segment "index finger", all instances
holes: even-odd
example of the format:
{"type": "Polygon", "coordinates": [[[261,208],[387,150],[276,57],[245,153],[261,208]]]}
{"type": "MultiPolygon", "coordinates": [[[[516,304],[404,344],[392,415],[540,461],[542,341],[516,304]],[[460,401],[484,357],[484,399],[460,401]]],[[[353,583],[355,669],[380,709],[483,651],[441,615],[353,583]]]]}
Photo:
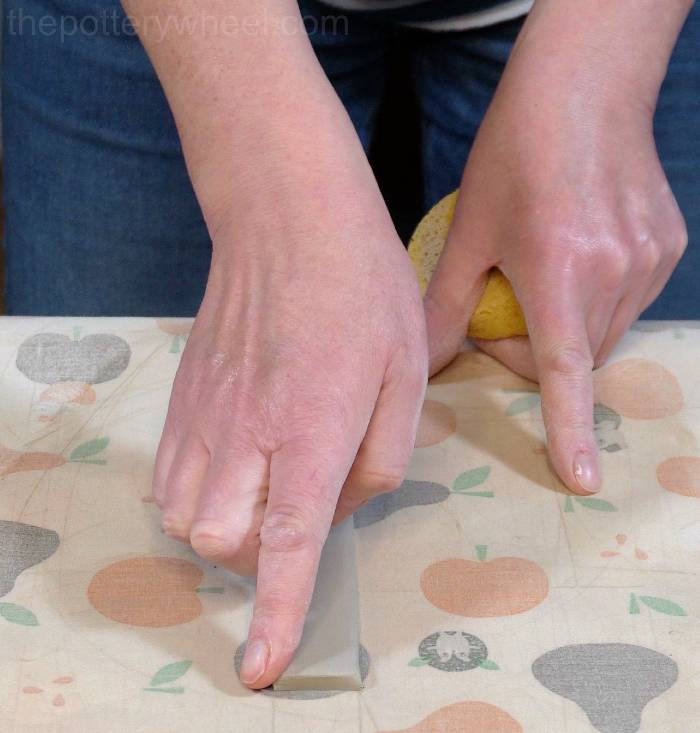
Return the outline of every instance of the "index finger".
{"type": "Polygon", "coordinates": [[[539,301],[545,305],[529,310],[528,327],[541,390],[542,410],[550,459],[558,475],[573,492],[587,494],[599,491],[601,480],[597,444],[594,433],[593,360],[583,309],[578,307],[564,293],[558,301],[552,292],[539,301]]]}
{"type": "Polygon", "coordinates": [[[260,533],[260,547],[256,599],[240,676],[245,685],[255,688],[265,687],[275,681],[289,664],[301,638],[305,619],[312,598],[321,552],[329,531],[339,493],[352,461],[352,455],[347,461],[337,460],[334,464],[328,455],[322,456],[320,451],[289,443],[272,456],[268,502],[260,533]]]}

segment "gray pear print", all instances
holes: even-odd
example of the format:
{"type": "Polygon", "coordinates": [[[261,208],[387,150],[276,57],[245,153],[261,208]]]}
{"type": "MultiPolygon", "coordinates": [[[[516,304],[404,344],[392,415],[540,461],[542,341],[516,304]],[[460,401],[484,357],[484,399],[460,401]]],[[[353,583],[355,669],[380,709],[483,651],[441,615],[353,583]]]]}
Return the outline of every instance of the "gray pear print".
{"type": "Polygon", "coordinates": [[[377,495],[357,511],[354,516],[354,528],[361,528],[371,525],[384,519],[402,509],[413,506],[435,504],[446,500],[450,496],[450,491],[446,486],[436,483],[425,481],[417,481],[405,480],[396,491],[377,495]]]}
{"type": "Polygon", "coordinates": [[[60,543],[59,535],[55,531],[32,525],[4,520],[0,520],[0,598],[11,591],[18,576],[25,570],[40,563],[54,554],[60,543]]]}
{"type": "Polygon", "coordinates": [[[595,728],[601,733],[635,733],[640,729],[642,712],[648,702],[666,691],[677,681],[678,666],[670,657],[645,647],[619,643],[573,645],[557,648],[538,658],[532,665],[533,674],[540,683],[553,692],[577,703],[584,711],[595,728]]]}

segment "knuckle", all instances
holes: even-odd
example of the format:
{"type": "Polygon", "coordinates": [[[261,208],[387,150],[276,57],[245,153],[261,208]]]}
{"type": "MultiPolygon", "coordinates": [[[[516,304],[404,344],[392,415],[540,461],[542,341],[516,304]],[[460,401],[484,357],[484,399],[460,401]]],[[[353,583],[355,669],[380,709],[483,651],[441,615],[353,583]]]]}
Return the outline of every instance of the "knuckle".
{"type": "Polygon", "coordinates": [[[567,376],[579,376],[581,373],[593,370],[593,359],[589,352],[581,345],[577,343],[568,343],[564,342],[553,346],[545,352],[542,363],[545,370],[567,376]]]}
{"type": "Polygon", "coordinates": [[[628,248],[617,245],[610,248],[605,259],[603,271],[606,281],[611,284],[616,284],[624,280],[631,270],[632,266],[632,258],[628,248]]]}
{"type": "Polygon", "coordinates": [[[232,557],[239,552],[241,545],[241,539],[235,532],[218,522],[207,521],[195,524],[190,533],[190,542],[195,552],[202,557],[211,560],[219,560],[232,557]]]}
{"type": "Polygon", "coordinates": [[[286,552],[317,547],[319,551],[325,539],[317,528],[310,514],[296,505],[283,505],[278,507],[265,518],[261,527],[260,534],[261,544],[270,550],[275,551],[286,552]]]}
{"type": "Polygon", "coordinates": [[[661,253],[659,245],[654,239],[644,241],[643,245],[637,248],[635,256],[635,264],[637,269],[643,273],[648,274],[653,273],[657,268],[661,260],[661,253]]]}

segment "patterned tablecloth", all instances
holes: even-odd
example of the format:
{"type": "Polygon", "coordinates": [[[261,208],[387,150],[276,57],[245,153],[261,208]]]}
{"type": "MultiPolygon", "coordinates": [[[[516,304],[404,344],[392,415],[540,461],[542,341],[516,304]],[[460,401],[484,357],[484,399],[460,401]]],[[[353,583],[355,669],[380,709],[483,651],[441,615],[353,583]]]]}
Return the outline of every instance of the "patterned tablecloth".
{"type": "Polygon", "coordinates": [[[0,730],[138,733],[185,731],[285,732],[544,733],[700,732],[700,332],[694,323],[639,324],[596,377],[596,426],[605,474],[604,491],[591,499],[569,495],[547,466],[537,389],[482,354],[467,351],[431,383],[408,480],[396,493],[378,498],[355,516],[362,623],[360,656],[366,687],[362,693],[253,693],[241,686],[235,673],[253,599],[253,584],[206,562],[159,530],[159,511],[150,498],[151,469],[172,381],[191,322],[174,320],[4,318],[0,328],[0,730]]]}

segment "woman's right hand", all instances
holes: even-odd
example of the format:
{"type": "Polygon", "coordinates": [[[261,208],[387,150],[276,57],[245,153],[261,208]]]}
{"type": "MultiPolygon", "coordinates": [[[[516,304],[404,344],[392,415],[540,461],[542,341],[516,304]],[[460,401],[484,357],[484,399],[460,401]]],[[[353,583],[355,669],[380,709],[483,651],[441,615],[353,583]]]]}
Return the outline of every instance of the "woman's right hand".
{"type": "Polygon", "coordinates": [[[257,596],[241,678],[256,689],[271,684],[289,663],[298,643],[313,590],[319,556],[332,521],[346,517],[375,494],[395,489],[401,482],[412,451],[427,379],[427,350],[422,303],[414,270],[395,232],[360,149],[357,162],[338,170],[301,174],[287,192],[270,181],[270,192],[253,203],[244,217],[227,221],[215,230],[213,259],[207,290],[177,373],[155,467],[154,494],[163,512],[163,527],[170,536],[189,542],[199,555],[241,574],[257,574],[257,596]]]}
{"type": "Polygon", "coordinates": [[[269,686],[287,666],[299,641],[314,584],[319,555],[333,518],[342,519],[375,494],[398,486],[410,457],[427,379],[427,349],[423,309],[416,276],[392,224],[352,124],[319,65],[304,30],[296,0],[271,0],[263,4],[216,0],[206,10],[223,25],[208,23],[197,32],[184,30],[202,20],[199,0],[123,0],[161,79],[177,123],[191,177],[212,236],[213,256],[207,290],[177,373],[155,467],[154,494],[163,512],[163,525],[170,535],[189,542],[199,554],[237,572],[258,574],[256,603],[241,678],[252,687],[269,686]],[[233,35],[220,32],[231,19],[252,31],[233,35]]]}

